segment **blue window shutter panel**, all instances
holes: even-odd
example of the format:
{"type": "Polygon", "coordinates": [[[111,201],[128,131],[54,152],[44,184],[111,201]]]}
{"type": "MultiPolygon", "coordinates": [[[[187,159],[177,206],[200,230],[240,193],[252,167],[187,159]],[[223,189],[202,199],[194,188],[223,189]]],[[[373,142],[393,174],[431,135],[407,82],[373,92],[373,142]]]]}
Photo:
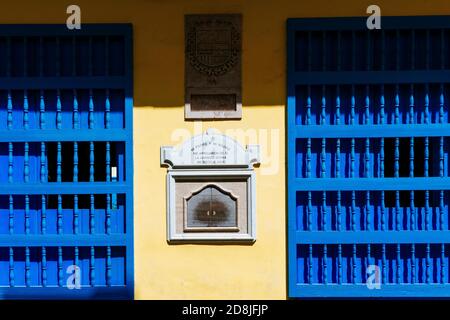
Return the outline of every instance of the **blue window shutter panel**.
{"type": "Polygon", "coordinates": [[[0,25],[0,278],[0,299],[134,299],[133,227],[132,90],[132,29],[130,24],[84,24],[82,30],[68,30],[65,25],[0,25]],[[74,275],[79,275],[79,280],[74,280],[74,275]]]}
{"type": "Polygon", "coordinates": [[[449,174],[450,128],[449,120],[450,80],[450,17],[382,17],[382,30],[367,30],[366,17],[358,18],[289,19],[287,23],[287,82],[288,242],[289,296],[298,298],[343,297],[450,297],[450,290],[448,269],[450,252],[449,219],[450,178],[449,174]]]}

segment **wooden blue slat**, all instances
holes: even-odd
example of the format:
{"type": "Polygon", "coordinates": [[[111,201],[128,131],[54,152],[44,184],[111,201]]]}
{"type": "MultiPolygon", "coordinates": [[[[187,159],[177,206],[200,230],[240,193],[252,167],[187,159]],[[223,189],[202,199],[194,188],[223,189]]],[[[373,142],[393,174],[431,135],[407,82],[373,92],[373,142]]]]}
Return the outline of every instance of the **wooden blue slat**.
{"type": "Polygon", "coordinates": [[[20,287],[8,288],[0,287],[0,298],[15,299],[36,299],[37,296],[41,300],[46,299],[57,300],[78,299],[101,300],[118,300],[133,299],[134,294],[133,293],[128,286],[102,287],[97,286],[95,287],[84,287],[83,285],[81,290],[69,290],[65,287],[46,287],[42,288],[38,287],[30,287],[25,289],[20,287]]]}
{"type": "Polygon", "coordinates": [[[416,267],[415,262],[416,258],[415,251],[415,244],[412,244],[411,247],[411,284],[415,284],[416,282],[416,267]]]}
{"type": "Polygon", "coordinates": [[[30,249],[31,248],[27,247],[25,249],[25,284],[28,288],[30,285],[31,278],[30,269],[30,249]]]}
{"type": "Polygon", "coordinates": [[[69,141],[124,141],[127,137],[127,130],[123,129],[95,129],[90,131],[82,130],[74,130],[68,129],[60,130],[55,130],[49,129],[44,131],[42,130],[37,130],[32,129],[28,130],[15,130],[13,136],[5,130],[0,130],[0,142],[39,142],[44,141],[48,142],[50,141],[54,142],[58,141],[62,142],[69,141]]]}
{"type": "Polygon", "coordinates": [[[342,246],[340,243],[338,246],[338,284],[341,284],[342,282],[342,275],[343,277],[342,270],[342,246]]]}
{"type": "Polygon", "coordinates": [[[356,278],[357,258],[357,248],[355,243],[353,243],[352,250],[352,257],[351,261],[352,267],[352,273],[351,271],[352,277],[352,281],[351,281],[354,285],[356,282],[356,278]]]}
{"type": "Polygon", "coordinates": [[[14,287],[15,285],[15,281],[14,262],[14,249],[11,247],[9,247],[9,281],[10,287],[14,287]]]}
{"type": "Polygon", "coordinates": [[[74,265],[78,266],[80,265],[79,262],[79,248],[80,247],[76,246],[74,248],[74,265]]]}
{"type": "Polygon", "coordinates": [[[396,251],[396,261],[395,259],[396,267],[396,283],[399,284],[402,282],[401,263],[401,246],[399,242],[397,240],[396,251]]]}
{"type": "Polygon", "coordinates": [[[46,197],[47,196],[43,195],[41,197],[41,232],[43,235],[46,234],[47,227],[46,212],[46,197]]]}
{"type": "Polygon", "coordinates": [[[312,245],[309,245],[308,248],[309,255],[308,256],[308,283],[312,284],[313,282],[313,249],[312,245]]]}
{"type": "Polygon", "coordinates": [[[106,229],[106,233],[109,234],[111,233],[111,196],[112,195],[108,194],[106,196],[106,220],[105,225],[106,229]]]}
{"type": "Polygon", "coordinates": [[[11,93],[12,92],[8,91],[7,104],[7,127],[8,129],[12,129],[13,121],[13,109],[11,93]]]}
{"type": "MultiPolygon", "coordinates": [[[[340,191],[337,192],[336,219],[336,228],[337,230],[341,230],[342,226],[342,222],[341,199],[341,195],[340,191]]],[[[340,178],[340,159],[341,155],[340,150],[340,139],[336,139],[336,144],[335,167],[335,176],[336,178],[340,178]]],[[[340,124],[340,105],[339,86],[337,86],[336,109],[335,123],[338,125],[340,124]]],[[[340,43],[340,36],[338,42],[340,43]]]]}
{"type": "MultiPolygon", "coordinates": [[[[297,265],[298,261],[297,252],[297,247],[291,244],[288,248],[288,271],[289,281],[288,283],[290,295],[294,292],[298,281],[298,274],[297,265]]],[[[292,213],[296,212],[296,192],[290,187],[287,192],[287,202],[289,214],[288,219],[288,224],[290,227],[288,231],[288,236],[290,239],[294,237],[297,226],[297,215],[292,213]]],[[[292,136],[288,136],[287,151],[288,164],[287,173],[288,186],[296,177],[294,164],[296,159],[295,155],[296,151],[295,145],[297,141],[292,136]]],[[[288,75],[287,100],[287,113],[288,123],[295,123],[296,116],[295,111],[296,106],[295,91],[295,87],[291,82],[290,74],[288,75]]],[[[287,28],[288,46],[287,50],[291,53],[294,49],[295,45],[295,30],[287,28]]],[[[309,247],[308,266],[308,281],[312,283],[312,273],[313,269],[312,262],[312,246],[309,247]]],[[[295,62],[294,54],[288,54],[287,59],[288,68],[294,68],[295,62]]],[[[309,220],[308,225],[308,229],[310,229],[311,225],[309,220]]],[[[308,90],[308,99],[310,95],[308,90]]],[[[310,62],[308,66],[310,68],[310,62]]]]}
{"type": "Polygon", "coordinates": [[[107,252],[106,269],[106,284],[107,286],[111,286],[112,282],[112,265],[111,252],[111,248],[109,245],[107,248],[107,252]]]}
{"type": "Polygon", "coordinates": [[[56,127],[57,129],[61,129],[62,127],[62,107],[60,97],[60,92],[61,91],[57,90],[57,94],[56,111],[56,127]]]}
{"type": "Polygon", "coordinates": [[[44,246],[42,246],[41,251],[41,257],[42,261],[41,268],[42,286],[45,287],[47,286],[47,256],[46,247],[44,246]]]}
{"type": "Polygon", "coordinates": [[[108,129],[110,128],[111,122],[111,113],[110,115],[111,108],[109,94],[109,90],[106,90],[105,110],[105,128],[108,129]]]}
{"type": "Polygon", "coordinates": [[[382,190],[436,190],[447,189],[450,184],[450,178],[430,177],[417,177],[415,178],[319,178],[309,178],[295,179],[290,186],[297,191],[348,191],[359,190],[364,191],[369,190],[373,191],[382,190]]]}
{"type": "Polygon", "coordinates": [[[78,182],[78,160],[79,162],[78,153],[78,142],[73,142],[73,151],[74,149],[73,158],[73,182],[78,182]]]}
{"type": "Polygon", "coordinates": [[[90,272],[89,276],[90,280],[90,284],[93,288],[94,287],[96,282],[95,273],[95,247],[93,246],[91,246],[90,251],[90,262],[89,266],[90,272]]]}
{"type": "Polygon", "coordinates": [[[30,232],[30,199],[28,195],[25,195],[25,234],[29,234],[30,232]]]}
{"type": "Polygon", "coordinates": [[[74,234],[78,234],[79,232],[79,215],[78,198],[78,194],[74,195],[74,221],[73,219],[74,234]]]}
{"type": "Polygon", "coordinates": [[[62,182],[62,146],[61,142],[57,142],[57,151],[56,170],[56,181],[58,182],[62,182]]]}
{"type": "Polygon", "coordinates": [[[430,249],[430,245],[431,244],[427,243],[426,248],[426,282],[427,284],[431,283],[431,264],[430,249]]]}
{"type": "Polygon", "coordinates": [[[386,245],[384,242],[382,245],[382,280],[382,284],[386,284],[387,282],[387,277],[386,252],[386,245]]]}
{"type": "MultiPolygon", "coordinates": [[[[351,229],[356,231],[356,198],[355,193],[356,192],[352,191],[351,198],[351,229]]],[[[350,177],[353,178],[355,177],[355,140],[353,137],[351,140],[350,169],[350,177]]],[[[355,89],[352,85],[351,107],[350,116],[350,125],[353,126],[355,125],[355,110],[356,106],[355,95],[355,89]]],[[[356,33],[352,32],[352,50],[355,50],[356,45],[355,42],[355,34],[356,33]]],[[[356,57],[354,57],[352,61],[353,61],[353,69],[356,57]]]]}
{"type": "MultiPolygon", "coordinates": [[[[342,85],[359,84],[363,85],[370,84],[408,84],[412,83],[416,84],[431,83],[440,83],[448,81],[450,74],[450,70],[429,70],[425,71],[419,70],[413,71],[339,71],[341,72],[333,71],[321,71],[303,72],[297,71],[292,75],[294,83],[297,85],[342,85]]],[[[2,83],[0,78],[0,84],[2,83]]]]}
{"type": "Polygon", "coordinates": [[[440,271],[440,282],[441,284],[445,284],[446,282],[446,265],[445,248],[445,244],[443,243],[441,244],[440,261],[441,266],[440,271]]]}
{"type": "MultiPolygon", "coordinates": [[[[383,178],[385,177],[385,141],[383,137],[380,140],[380,177],[383,178]]],[[[381,220],[381,230],[386,230],[386,221],[385,198],[385,191],[383,190],[380,195],[381,199],[381,206],[380,210],[381,220]]],[[[381,86],[380,105],[380,124],[384,126],[385,120],[385,104],[384,89],[384,85],[381,86]]],[[[383,36],[382,40],[383,46],[382,52],[384,53],[384,30],[381,36],[383,36]]],[[[384,59],[382,65],[384,68],[384,59]]],[[[384,246],[382,250],[385,250],[384,246]]]]}
{"type": "Polygon", "coordinates": [[[89,129],[93,129],[94,127],[94,106],[92,90],[90,90],[89,93],[89,102],[88,117],[88,121],[89,129]]]}
{"type": "Polygon", "coordinates": [[[77,95],[77,91],[75,90],[73,90],[73,127],[74,129],[78,129],[80,124],[79,123],[79,111],[77,95]]]}
{"type": "Polygon", "coordinates": [[[57,232],[58,234],[62,234],[63,232],[63,222],[62,203],[62,197],[59,193],[57,196],[57,232]]]}
{"type": "MultiPolygon", "coordinates": [[[[410,191],[410,202],[409,206],[410,224],[410,230],[415,230],[416,226],[416,211],[414,198],[415,196],[414,191],[410,191]]],[[[409,177],[412,178],[414,177],[414,156],[415,158],[414,149],[414,137],[410,137],[409,164],[409,177]]],[[[412,124],[414,123],[414,87],[412,84],[411,87],[410,100],[409,107],[410,105],[409,116],[409,123],[412,124]]]]}
{"type": "Polygon", "coordinates": [[[24,90],[24,102],[23,106],[24,110],[23,119],[23,127],[25,130],[29,128],[29,110],[28,97],[27,90],[24,90]]]}
{"type": "Polygon", "coordinates": [[[10,194],[9,197],[9,234],[14,234],[14,199],[13,195],[10,194]]]}
{"type": "Polygon", "coordinates": [[[85,182],[80,182],[76,184],[73,184],[69,182],[58,183],[42,184],[38,183],[16,184],[0,184],[0,189],[7,190],[9,194],[75,194],[73,193],[81,194],[88,194],[93,193],[97,194],[118,193],[124,193],[129,190],[129,184],[119,182],[112,184],[113,183],[97,182],[93,183],[85,182]]]}
{"type": "MultiPolygon", "coordinates": [[[[443,178],[444,176],[444,136],[441,136],[439,140],[439,177],[443,178]]],[[[439,222],[440,230],[444,230],[444,210],[445,212],[444,203],[444,191],[440,189],[439,200],[439,222]]],[[[439,101],[439,123],[442,124],[444,123],[444,87],[445,86],[441,85],[441,91],[439,101]]],[[[445,187],[441,188],[445,190],[445,187]]],[[[444,59],[442,56],[442,61],[444,59]]]]}
{"type": "Polygon", "coordinates": [[[13,158],[13,154],[14,146],[12,142],[9,142],[8,145],[8,182],[11,183],[13,182],[13,173],[14,167],[13,158]]]}
{"type": "Polygon", "coordinates": [[[45,142],[41,142],[40,145],[41,145],[40,164],[40,181],[43,183],[47,182],[48,178],[47,173],[47,161],[46,148],[46,144],[45,142]]]}
{"type": "Polygon", "coordinates": [[[90,194],[89,199],[90,206],[89,211],[89,229],[91,234],[95,234],[95,229],[96,225],[95,224],[95,208],[94,203],[95,203],[93,194],[90,194]]]}
{"type": "Polygon", "coordinates": [[[382,137],[410,137],[413,132],[415,137],[440,137],[443,133],[446,135],[450,135],[450,124],[434,124],[430,125],[422,124],[413,124],[391,125],[386,124],[384,125],[354,125],[351,130],[347,125],[331,125],[321,126],[317,125],[303,126],[296,126],[294,132],[291,132],[298,138],[333,138],[337,137],[344,138],[363,138],[367,137],[371,138],[382,137]]]}
{"type": "Polygon", "coordinates": [[[427,298],[440,297],[450,297],[450,285],[446,284],[388,284],[381,286],[382,290],[369,290],[364,282],[363,284],[352,284],[340,285],[334,284],[322,285],[324,284],[307,285],[297,284],[292,294],[298,297],[313,298],[347,298],[374,297],[382,298],[384,297],[401,298],[406,297],[413,298],[417,298],[418,296],[427,298]]]}
{"type": "Polygon", "coordinates": [[[328,260],[327,253],[327,244],[323,245],[323,250],[322,265],[323,283],[326,284],[328,283],[328,273],[327,258],[328,260]]]}
{"type": "Polygon", "coordinates": [[[24,181],[25,183],[29,182],[30,169],[29,160],[29,144],[30,143],[26,142],[24,144],[24,172],[23,170],[24,177],[24,181]]]}
{"type": "Polygon", "coordinates": [[[416,232],[402,231],[322,231],[297,231],[295,234],[296,243],[307,244],[352,244],[356,243],[361,244],[376,244],[419,243],[427,244],[432,243],[440,244],[444,242],[446,243],[450,241],[450,233],[443,231],[418,231],[416,232]]]}
{"type": "Polygon", "coordinates": [[[80,234],[76,235],[72,234],[65,234],[61,235],[55,234],[38,235],[32,234],[27,235],[21,234],[22,235],[15,234],[17,235],[0,235],[0,247],[8,247],[12,245],[17,246],[22,246],[39,247],[44,246],[48,247],[67,246],[122,246],[126,245],[127,238],[125,234],[103,235],[80,234]]]}
{"type": "Polygon", "coordinates": [[[57,88],[62,89],[73,89],[74,87],[78,89],[103,89],[107,87],[111,89],[123,89],[127,82],[128,78],[121,76],[99,76],[85,77],[79,76],[77,77],[7,77],[0,77],[0,87],[5,90],[10,89],[18,90],[33,89],[53,89],[57,88]]]}
{"type": "Polygon", "coordinates": [[[44,93],[42,89],[40,92],[40,97],[39,114],[40,124],[39,128],[42,129],[46,128],[45,127],[45,108],[45,104],[44,93]]]}
{"type": "Polygon", "coordinates": [[[59,287],[63,287],[64,283],[63,263],[63,257],[62,259],[63,253],[63,251],[61,246],[60,245],[57,249],[58,258],[57,262],[57,266],[58,272],[57,271],[58,285],[59,287]]]}

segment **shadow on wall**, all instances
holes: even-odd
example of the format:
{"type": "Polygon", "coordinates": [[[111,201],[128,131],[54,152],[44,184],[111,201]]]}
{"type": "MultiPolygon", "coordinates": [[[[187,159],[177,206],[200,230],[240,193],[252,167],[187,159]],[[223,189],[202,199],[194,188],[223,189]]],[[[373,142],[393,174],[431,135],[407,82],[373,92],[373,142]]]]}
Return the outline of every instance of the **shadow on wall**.
{"type": "Polygon", "coordinates": [[[248,6],[239,1],[230,1],[229,5],[216,5],[202,6],[200,10],[191,9],[187,10],[184,6],[171,4],[163,10],[168,13],[148,20],[144,23],[139,20],[133,22],[134,44],[134,106],[171,107],[184,107],[185,99],[185,41],[184,18],[185,14],[189,14],[206,12],[211,13],[242,13],[242,106],[265,106],[284,105],[286,97],[285,84],[285,38],[285,27],[286,19],[279,14],[272,18],[273,22],[269,23],[264,19],[258,19],[251,10],[259,11],[256,5],[248,6]]]}

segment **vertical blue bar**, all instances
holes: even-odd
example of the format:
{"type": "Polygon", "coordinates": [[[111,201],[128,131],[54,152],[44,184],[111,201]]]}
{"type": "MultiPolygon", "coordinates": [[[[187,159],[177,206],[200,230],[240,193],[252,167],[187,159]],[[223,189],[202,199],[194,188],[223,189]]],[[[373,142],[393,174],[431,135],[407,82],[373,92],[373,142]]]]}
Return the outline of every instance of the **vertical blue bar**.
{"type": "MultiPolygon", "coordinates": [[[[288,186],[293,184],[295,180],[295,167],[293,167],[295,160],[295,147],[296,143],[295,136],[295,110],[296,104],[295,89],[292,72],[295,68],[294,53],[295,33],[294,28],[290,28],[289,21],[287,23],[287,58],[288,81],[287,98],[287,150],[288,164],[287,168],[288,176],[287,182],[288,186]]],[[[295,296],[296,286],[298,282],[297,275],[297,246],[294,241],[288,243],[288,253],[289,291],[289,295],[295,296]]],[[[288,235],[289,239],[294,239],[296,234],[297,218],[295,213],[296,211],[296,194],[294,188],[288,188],[288,192],[287,196],[288,200],[288,235]]],[[[309,251],[310,255],[309,264],[309,270],[308,275],[310,284],[312,281],[312,246],[310,246],[309,251]]]]}
{"type": "MultiPolygon", "coordinates": [[[[126,157],[125,161],[126,169],[126,178],[127,190],[125,202],[126,202],[125,210],[126,214],[126,235],[127,239],[126,256],[126,260],[128,263],[126,266],[126,285],[129,291],[130,298],[134,298],[134,249],[133,210],[133,134],[128,134],[125,145],[126,157]]],[[[127,85],[125,91],[125,127],[128,132],[133,132],[133,49],[132,26],[128,25],[125,34],[125,75],[127,79],[127,85]]]]}

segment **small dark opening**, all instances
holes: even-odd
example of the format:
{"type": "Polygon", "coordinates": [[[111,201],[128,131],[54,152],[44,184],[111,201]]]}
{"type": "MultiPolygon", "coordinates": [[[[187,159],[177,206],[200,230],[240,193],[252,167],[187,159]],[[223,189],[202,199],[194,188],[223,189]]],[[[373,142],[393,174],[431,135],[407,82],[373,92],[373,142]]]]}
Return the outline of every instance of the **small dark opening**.
{"type": "MultiPolygon", "coordinates": [[[[426,190],[415,190],[413,195],[414,197],[414,206],[417,208],[421,208],[425,207],[425,200],[426,190]]],[[[403,190],[399,192],[400,207],[404,208],[406,207],[410,208],[411,191],[403,190]]],[[[396,191],[385,191],[385,207],[389,207],[394,208],[396,205],[396,191]]],[[[434,191],[429,191],[429,206],[430,208],[439,206],[439,194],[434,191]]]]}
{"type": "MultiPolygon", "coordinates": [[[[78,209],[90,209],[91,205],[91,199],[89,194],[79,194],[78,197],[78,209]]],[[[95,194],[94,197],[94,209],[106,209],[106,194],[95,194]]],[[[68,195],[64,194],[66,195],[61,195],[62,205],[62,209],[74,209],[74,195],[68,195]]],[[[46,209],[58,209],[58,195],[48,195],[46,201],[46,209]]]]}
{"type": "MultiPolygon", "coordinates": [[[[410,138],[399,138],[399,177],[410,177],[410,145],[411,141],[410,138]]],[[[419,137],[414,139],[414,177],[425,177],[425,138],[419,137]]],[[[395,177],[395,138],[385,138],[385,168],[384,177],[395,177]]],[[[434,165],[433,154],[433,139],[429,138],[429,157],[428,161],[429,169],[429,176],[432,176],[434,165]]]]}
{"type": "MultiPolygon", "coordinates": [[[[73,182],[74,172],[74,146],[73,142],[63,142],[61,145],[61,182],[73,182]]],[[[90,179],[90,142],[78,142],[78,182],[88,182],[90,179]]],[[[96,142],[94,145],[94,181],[106,181],[106,142],[96,142]]],[[[47,143],[47,159],[48,181],[51,182],[58,182],[57,171],[58,144],[56,142],[47,143]]],[[[116,166],[116,161],[115,157],[116,151],[116,147],[114,143],[110,143],[110,150],[111,166],[116,166]]]]}

